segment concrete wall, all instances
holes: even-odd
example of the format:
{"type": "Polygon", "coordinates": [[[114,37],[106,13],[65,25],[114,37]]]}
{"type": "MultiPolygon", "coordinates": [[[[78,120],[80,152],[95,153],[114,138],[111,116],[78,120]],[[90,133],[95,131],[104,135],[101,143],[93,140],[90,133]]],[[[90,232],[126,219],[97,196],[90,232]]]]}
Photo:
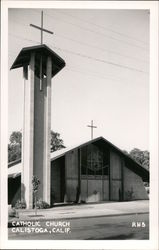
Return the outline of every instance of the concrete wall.
{"type": "Polygon", "coordinates": [[[39,78],[35,77],[34,94],[34,153],[33,158],[34,156],[33,170],[33,174],[37,176],[40,180],[40,183],[38,193],[39,198],[43,198],[43,172],[44,152],[44,89],[46,88],[46,84],[44,85],[43,83],[43,91],[40,91],[40,82],[39,78]]]}
{"type": "Polygon", "coordinates": [[[143,184],[142,178],[134,173],[134,172],[130,170],[125,166],[124,167],[124,200],[133,200],[148,199],[148,197],[147,193],[143,184]]]}
{"type": "Polygon", "coordinates": [[[121,157],[116,151],[110,150],[110,200],[115,201],[119,201],[120,196],[119,193],[119,189],[121,193],[122,191],[122,159],[121,157]]]}
{"type": "Polygon", "coordinates": [[[34,90],[34,153],[33,174],[39,177],[41,183],[39,186],[38,197],[49,203],[50,203],[50,142],[51,120],[51,71],[52,65],[51,60],[48,56],[47,65],[47,77],[43,79],[42,84],[42,88],[40,91],[40,79],[36,76],[35,75],[34,90]]]}
{"type": "Polygon", "coordinates": [[[43,199],[50,204],[50,190],[51,186],[50,179],[50,145],[51,139],[50,135],[51,129],[51,89],[52,69],[52,62],[53,64],[51,57],[48,56],[47,61],[46,78],[44,78],[44,85],[46,82],[46,86],[44,94],[44,150],[43,148],[44,152],[43,171],[43,183],[44,187],[43,192],[43,199]]]}
{"type": "Polygon", "coordinates": [[[103,198],[103,189],[102,180],[88,180],[88,195],[87,202],[97,202],[102,200],[103,198]]]}
{"type": "Polygon", "coordinates": [[[66,152],[65,161],[65,167],[66,185],[66,200],[69,201],[75,201],[76,199],[77,190],[78,184],[78,150],[76,149],[71,151],[67,153],[66,152]]]}
{"type": "Polygon", "coordinates": [[[22,195],[22,199],[26,200],[27,208],[32,208],[33,203],[32,180],[33,175],[37,176],[40,180],[40,183],[38,191],[38,197],[49,203],[50,203],[50,139],[51,117],[51,76],[52,63],[50,57],[47,58],[47,77],[43,81],[42,85],[42,89],[40,89],[40,80],[38,76],[36,76],[35,71],[36,57],[34,53],[31,55],[31,59],[28,71],[24,66],[24,113],[23,130],[22,163],[23,167],[22,176],[22,182],[23,186],[22,195]]]}
{"type": "Polygon", "coordinates": [[[104,201],[108,201],[109,199],[109,178],[108,176],[106,180],[105,178],[103,182],[104,188],[104,194],[103,199],[104,201]]]}
{"type": "Polygon", "coordinates": [[[108,178],[103,180],[98,178],[98,179],[93,176],[87,180],[86,178],[82,178],[81,181],[81,200],[88,202],[97,202],[105,200],[109,200],[109,182],[108,178]]]}
{"type": "Polygon", "coordinates": [[[33,168],[33,157],[34,149],[33,151],[34,129],[34,77],[35,57],[34,53],[32,53],[29,66],[23,68],[24,78],[24,90],[23,119],[23,127],[22,148],[22,172],[21,181],[22,183],[21,188],[22,186],[21,195],[21,199],[26,201],[27,207],[28,208],[32,208],[33,202],[32,184],[33,168]]]}
{"type": "Polygon", "coordinates": [[[81,177],[81,199],[82,201],[86,201],[87,199],[87,180],[86,179],[82,179],[81,177]]]}

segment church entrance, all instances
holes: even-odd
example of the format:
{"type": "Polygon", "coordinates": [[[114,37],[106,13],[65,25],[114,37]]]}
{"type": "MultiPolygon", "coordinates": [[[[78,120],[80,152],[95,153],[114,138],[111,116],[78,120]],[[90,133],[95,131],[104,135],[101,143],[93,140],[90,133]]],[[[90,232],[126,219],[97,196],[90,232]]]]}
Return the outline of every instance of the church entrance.
{"type": "Polygon", "coordinates": [[[64,202],[65,188],[65,158],[64,156],[56,160],[51,162],[51,205],[53,205],[55,203],[60,203],[64,202]]]}
{"type": "Polygon", "coordinates": [[[99,145],[91,144],[86,146],[81,149],[81,199],[87,202],[97,202],[107,200],[109,200],[109,149],[100,147],[99,145]]]}
{"type": "Polygon", "coordinates": [[[20,175],[14,178],[12,177],[13,178],[8,178],[8,204],[12,204],[14,206],[16,204],[17,200],[20,200],[21,198],[21,177],[20,175]]]}

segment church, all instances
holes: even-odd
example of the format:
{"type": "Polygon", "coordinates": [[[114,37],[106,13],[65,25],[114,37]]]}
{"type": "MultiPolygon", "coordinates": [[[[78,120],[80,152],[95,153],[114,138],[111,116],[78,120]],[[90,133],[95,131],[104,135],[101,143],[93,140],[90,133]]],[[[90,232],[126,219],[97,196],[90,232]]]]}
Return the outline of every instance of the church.
{"type": "MultiPolygon", "coordinates": [[[[107,201],[123,201],[149,199],[143,183],[149,181],[149,171],[133,160],[133,159],[103,137],[99,137],[71,148],[65,148],[51,153],[50,173],[50,204],[51,206],[56,203],[73,202],[79,202],[83,203],[107,201]]],[[[20,162],[15,165],[10,164],[8,171],[8,202],[13,205],[21,198],[21,178],[22,164],[20,162]]]]}
{"type": "MultiPolygon", "coordinates": [[[[91,140],[70,149],[66,149],[55,152],[50,155],[51,107],[52,80],[66,65],[65,61],[58,54],[45,44],[43,44],[43,32],[47,32],[52,34],[52,32],[36,25],[30,24],[33,27],[41,30],[41,44],[33,46],[22,48],[12,65],[10,70],[21,68],[23,73],[23,80],[22,82],[24,90],[23,102],[22,155],[21,163],[14,165],[10,164],[8,170],[8,200],[9,204],[15,205],[17,200],[25,200],[27,208],[33,208],[33,202],[32,177],[37,176],[40,181],[38,192],[38,197],[49,204],[68,202],[81,202],[120,201],[142,199],[148,199],[146,191],[142,181],[148,181],[149,176],[149,172],[124,153],[118,148],[102,137],[91,140]]],[[[42,13],[42,25],[43,23],[43,11],[42,13]]]]}

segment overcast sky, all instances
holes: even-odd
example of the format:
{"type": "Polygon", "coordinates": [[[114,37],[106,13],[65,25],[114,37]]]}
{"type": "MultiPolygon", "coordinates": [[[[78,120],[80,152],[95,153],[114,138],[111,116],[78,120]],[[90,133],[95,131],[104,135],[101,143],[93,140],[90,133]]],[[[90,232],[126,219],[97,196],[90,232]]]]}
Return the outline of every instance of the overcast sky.
{"type": "MultiPolygon", "coordinates": [[[[44,27],[54,32],[54,35],[44,34],[44,43],[46,44],[65,60],[66,66],[52,80],[52,109],[51,126],[52,130],[60,133],[65,145],[70,146],[86,141],[90,139],[90,130],[87,126],[93,120],[97,127],[94,131],[94,137],[102,136],[122,149],[130,150],[135,147],[145,150],[149,148],[148,142],[149,124],[149,18],[149,14],[147,10],[84,10],[44,9],[44,27]]],[[[29,46],[40,44],[40,31],[29,26],[30,23],[40,26],[40,21],[41,9],[9,9],[9,69],[22,48],[29,46]]],[[[23,97],[23,85],[22,68],[9,71],[9,129],[8,136],[13,131],[22,129],[22,123],[23,115],[22,111],[23,97]]]]}

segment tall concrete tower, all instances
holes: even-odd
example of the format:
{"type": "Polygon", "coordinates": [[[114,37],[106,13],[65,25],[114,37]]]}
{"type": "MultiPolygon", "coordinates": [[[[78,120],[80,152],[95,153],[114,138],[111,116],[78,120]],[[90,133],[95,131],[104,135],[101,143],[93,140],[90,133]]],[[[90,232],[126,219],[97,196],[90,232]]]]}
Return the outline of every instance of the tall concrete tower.
{"type": "Polygon", "coordinates": [[[50,141],[51,119],[51,80],[65,65],[64,60],[60,57],[46,45],[42,44],[37,46],[23,48],[18,55],[11,68],[12,70],[23,66],[24,88],[24,121],[23,126],[22,161],[22,167],[23,165],[21,180],[21,196],[26,202],[28,209],[33,207],[32,178],[33,175],[37,176],[40,180],[38,195],[37,196],[50,204],[50,159],[50,141]]]}

